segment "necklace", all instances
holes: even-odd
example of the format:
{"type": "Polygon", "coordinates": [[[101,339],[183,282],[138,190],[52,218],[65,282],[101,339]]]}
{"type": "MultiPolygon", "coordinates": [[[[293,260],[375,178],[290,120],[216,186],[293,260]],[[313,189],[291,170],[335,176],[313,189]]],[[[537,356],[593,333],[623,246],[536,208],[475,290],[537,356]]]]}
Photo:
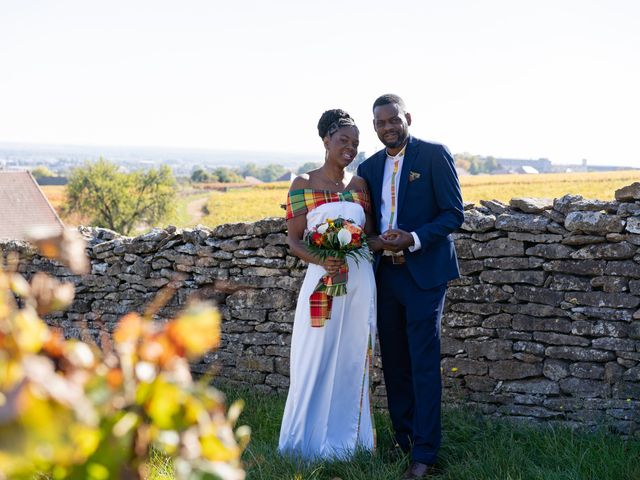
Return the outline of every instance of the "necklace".
{"type": "Polygon", "coordinates": [[[340,181],[336,181],[329,177],[326,172],[325,173],[323,169],[323,174],[326,176],[324,177],[336,186],[336,187],[341,185],[343,179],[340,179],[340,181]]]}

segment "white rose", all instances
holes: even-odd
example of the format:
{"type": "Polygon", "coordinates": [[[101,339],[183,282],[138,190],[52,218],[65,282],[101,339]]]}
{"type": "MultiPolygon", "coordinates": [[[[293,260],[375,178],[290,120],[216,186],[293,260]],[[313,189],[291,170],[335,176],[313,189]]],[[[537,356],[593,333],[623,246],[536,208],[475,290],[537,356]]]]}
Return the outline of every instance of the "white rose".
{"type": "Polygon", "coordinates": [[[351,242],[352,236],[351,232],[348,230],[344,228],[342,228],[338,233],[337,237],[341,245],[341,246],[345,246],[349,244],[351,242]]]}
{"type": "Polygon", "coordinates": [[[328,223],[323,223],[317,227],[317,232],[321,234],[324,234],[327,230],[329,226],[328,223]]]}

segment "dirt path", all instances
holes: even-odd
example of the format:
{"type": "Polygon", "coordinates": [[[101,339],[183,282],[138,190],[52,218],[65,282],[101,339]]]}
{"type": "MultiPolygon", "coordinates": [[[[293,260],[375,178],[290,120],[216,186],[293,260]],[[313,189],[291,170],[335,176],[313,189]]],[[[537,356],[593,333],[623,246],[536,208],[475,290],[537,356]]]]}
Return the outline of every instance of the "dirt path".
{"type": "Polygon", "coordinates": [[[195,224],[206,215],[203,213],[203,208],[206,204],[209,198],[208,196],[202,198],[198,198],[192,201],[187,204],[187,212],[191,218],[191,223],[195,224]]]}

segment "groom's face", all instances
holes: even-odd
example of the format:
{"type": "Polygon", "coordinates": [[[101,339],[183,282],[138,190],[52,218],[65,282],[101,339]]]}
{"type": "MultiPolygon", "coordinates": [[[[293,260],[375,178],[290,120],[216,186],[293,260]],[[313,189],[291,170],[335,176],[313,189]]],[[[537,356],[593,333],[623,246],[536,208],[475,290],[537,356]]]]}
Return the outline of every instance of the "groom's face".
{"type": "Polygon", "coordinates": [[[396,104],[386,104],[374,108],[374,121],[373,119],[374,128],[381,142],[388,148],[396,148],[403,145],[408,136],[408,128],[411,123],[411,115],[405,112],[396,104]]]}

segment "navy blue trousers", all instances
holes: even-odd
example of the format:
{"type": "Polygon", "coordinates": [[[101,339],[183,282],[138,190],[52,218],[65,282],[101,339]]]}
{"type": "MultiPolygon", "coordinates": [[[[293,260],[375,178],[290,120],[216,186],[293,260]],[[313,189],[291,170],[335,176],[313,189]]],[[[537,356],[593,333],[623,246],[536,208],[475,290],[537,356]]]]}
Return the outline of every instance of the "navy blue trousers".
{"type": "Polygon", "coordinates": [[[427,290],[421,289],[414,281],[406,265],[399,266],[381,263],[377,269],[378,315],[377,320],[384,376],[387,392],[388,406],[397,442],[403,450],[412,452],[413,461],[430,464],[435,464],[441,441],[441,395],[442,389],[440,365],[440,324],[446,290],[446,284],[427,290]]]}

